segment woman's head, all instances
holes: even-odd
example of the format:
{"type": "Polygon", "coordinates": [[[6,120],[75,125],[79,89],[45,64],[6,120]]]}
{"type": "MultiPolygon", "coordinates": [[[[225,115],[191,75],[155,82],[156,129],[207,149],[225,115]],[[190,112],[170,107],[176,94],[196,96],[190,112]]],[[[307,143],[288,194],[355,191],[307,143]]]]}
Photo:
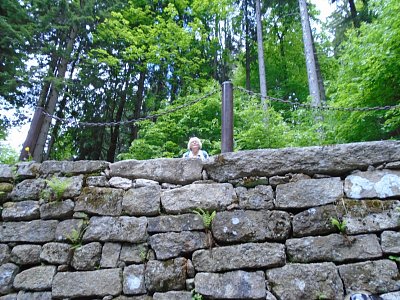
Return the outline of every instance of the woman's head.
{"type": "Polygon", "coordinates": [[[188,150],[192,150],[192,146],[196,144],[197,144],[200,150],[202,148],[202,144],[199,138],[195,137],[191,137],[189,141],[187,146],[188,150]]]}

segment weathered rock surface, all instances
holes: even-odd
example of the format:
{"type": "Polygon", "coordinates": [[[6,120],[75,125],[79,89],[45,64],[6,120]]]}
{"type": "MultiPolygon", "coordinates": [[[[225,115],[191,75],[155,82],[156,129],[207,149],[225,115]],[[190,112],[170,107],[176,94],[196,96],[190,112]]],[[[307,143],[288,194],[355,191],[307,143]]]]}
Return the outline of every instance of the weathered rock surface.
{"type": "Polygon", "coordinates": [[[338,263],[342,263],[348,261],[365,260],[382,257],[382,251],[377,236],[372,234],[353,236],[344,236],[340,234],[332,234],[327,236],[313,237],[307,237],[296,239],[288,239],[286,242],[287,253],[291,261],[296,262],[308,263],[312,262],[329,261],[338,263]]]}
{"type": "Polygon", "coordinates": [[[134,216],[154,216],[160,214],[160,208],[161,204],[160,200],[161,196],[161,187],[158,185],[154,185],[152,186],[146,186],[133,189],[129,189],[123,196],[122,203],[122,209],[126,214],[134,216]]]}
{"type": "Polygon", "coordinates": [[[18,290],[23,289],[21,290],[36,291],[51,290],[53,278],[56,273],[56,266],[37,266],[23,271],[16,275],[13,285],[18,290]]]}
{"type": "Polygon", "coordinates": [[[47,203],[43,203],[40,207],[40,214],[41,218],[45,220],[52,219],[56,219],[63,220],[72,217],[74,210],[75,203],[72,200],[68,199],[66,200],[47,203]]]}
{"type": "Polygon", "coordinates": [[[252,211],[236,210],[238,211],[221,212],[216,214],[212,224],[212,229],[213,235],[217,241],[226,242],[253,242],[269,240],[278,241],[284,240],[288,237],[291,228],[290,221],[290,216],[288,213],[281,211],[252,211]]]}
{"type": "Polygon", "coordinates": [[[72,257],[71,266],[77,270],[88,270],[86,271],[94,270],[100,264],[102,245],[97,242],[93,242],[88,244],[83,245],[75,250],[72,257]]]}
{"type": "Polygon", "coordinates": [[[133,295],[142,294],[146,293],[145,280],[145,266],[143,265],[130,265],[132,266],[125,267],[123,273],[123,290],[124,294],[129,295],[133,295]]]}
{"type": "Polygon", "coordinates": [[[122,245],[119,243],[105,243],[102,249],[101,256],[100,266],[103,268],[116,268],[118,264],[118,261],[120,256],[122,245]]]}
{"type": "Polygon", "coordinates": [[[42,248],[40,245],[31,245],[27,244],[25,245],[16,245],[16,246],[12,248],[10,260],[15,263],[19,265],[30,265],[39,264],[41,260],[40,259],[41,252],[42,248]]]}
{"type": "Polygon", "coordinates": [[[182,290],[185,288],[186,274],[186,259],[182,258],[176,258],[176,259],[164,261],[150,260],[147,264],[145,275],[145,282],[147,290],[154,292],[166,292],[172,290],[182,290]]]}
{"type": "Polygon", "coordinates": [[[335,202],[339,200],[343,197],[343,184],[339,177],[333,178],[313,179],[291,182],[286,184],[278,185],[276,189],[276,199],[275,204],[276,208],[280,208],[284,209],[291,208],[305,208],[319,206],[335,202]]]}
{"type": "Polygon", "coordinates": [[[107,188],[91,187],[84,188],[82,193],[77,199],[74,210],[77,212],[83,212],[91,214],[102,215],[117,216],[121,215],[122,209],[122,199],[124,191],[120,189],[107,188]]]}
{"type": "Polygon", "coordinates": [[[214,184],[193,184],[170,190],[163,190],[161,196],[161,202],[163,207],[167,213],[184,213],[191,212],[197,208],[201,208],[205,210],[223,210],[232,203],[233,194],[234,192],[232,184],[214,184]]]}
{"type": "Polygon", "coordinates": [[[348,198],[360,199],[363,198],[377,198],[384,199],[386,198],[400,196],[400,171],[390,170],[376,170],[374,171],[360,172],[347,176],[345,180],[344,190],[348,198]]]}
{"type": "Polygon", "coordinates": [[[68,264],[72,255],[72,250],[70,245],[68,244],[51,242],[53,243],[48,243],[44,245],[43,244],[42,250],[40,254],[40,258],[41,260],[50,264],[59,265],[64,264],[68,264]]]}
{"type": "Polygon", "coordinates": [[[382,251],[385,253],[389,253],[393,254],[400,253],[400,232],[394,231],[384,231],[381,235],[381,241],[382,251]]]}
{"type": "Polygon", "coordinates": [[[211,250],[199,250],[194,252],[192,260],[196,271],[201,272],[217,272],[233,270],[244,268],[250,268],[254,269],[259,268],[271,268],[280,266],[284,266],[286,257],[284,245],[276,243],[248,243],[239,245],[219,247],[212,248],[211,250]]]}
{"type": "Polygon", "coordinates": [[[13,284],[15,277],[18,273],[20,268],[16,265],[12,263],[6,263],[0,266],[0,295],[2,295],[10,293],[13,289],[13,284]]]}
{"type": "Polygon", "coordinates": [[[273,190],[271,186],[262,185],[258,185],[254,188],[248,189],[244,187],[238,187],[234,189],[238,197],[239,203],[239,207],[242,209],[252,209],[256,210],[265,209],[274,209],[274,194],[273,190]]]}
{"type": "Polygon", "coordinates": [[[373,293],[386,293],[400,290],[400,280],[396,263],[389,260],[379,260],[375,261],[371,261],[355,263],[354,264],[342,265],[338,267],[340,275],[343,281],[346,291],[350,292],[360,290],[367,290],[373,293]]]}
{"type": "Polygon", "coordinates": [[[343,300],[343,285],[337,269],[334,263],[328,263],[304,264],[288,264],[281,268],[272,269],[266,271],[266,277],[271,290],[280,299],[290,300],[305,299],[317,299],[323,297],[327,299],[343,300]]]}
{"type": "Polygon", "coordinates": [[[41,192],[44,188],[46,183],[45,183],[44,179],[26,179],[16,185],[10,195],[13,201],[35,200],[37,200],[40,198],[40,194],[41,192]]]}
{"type": "Polygon", "coordinates": [[[27,221],[31,220],[38,219],[40,215],[39,209],[39,205],[38,201],[26,200],[28,201],[14,202],[7,202],[3,204],[2,217],[3,221],[27,221]]]}
{"type": "Polygon", "coordinates": [[[165,158],[161,159],[155,159],[143,161],[133,160],[127,160],[110,164],[110,176],[118,176],[133,179],[148,179],[163,183],[164,182],[178,184],[187,184],[197,180],[201,180],[202,176],[201,172],[203,167],[201,160],[195,159],[170,159],[165,158]]]}
{"type": "Polygon", "coordinates": [[[197,273],[195,277],[195,286],[196,292],[211,298],[233,299],[265,299],[266,292],[265,279],[263,272],[259,271],[255,272],[234,271],[220,274],[216,273],[197,273]]]}
{"type": "Polygon", "coordinates": [[[172,258],[180,256],[183,256],[196,250],[210,246],[206,234],[203,232],[196,232],[184,231],[177,233],[162,233],[156,234],[150,237],[150,244],[152,248],[156,253],[156,258],[162,260],[172,258]]]}
{"type": "Polygon", "coordinates": [[[92,217],[83,237],[83,241],[88,242],[92,241],[113,242],[123,242],[138,243],[146,241],[147,237],[146,226],[147,228],[147,220],[144,216],[139,218],[133,217],[92,217]]]}
{"type": "Polygon", "coordinates": [[[161,293],[157,293],[159,292],[154,293],[153,298],[153,300],[192,300],[192,293],[187,291],[169,291],[171,292],[161,293]]]}
{"type": "Polygon", "coordinates": [[[54,277],[52,293],[53,297],[62,298],[81,298],[90,296],[91,297],[103,297],[109,295],[114,296],[119,295],[122,291],[122,282],[121,284],[122,272],[120,269],[108,269],[104,270],[100,270],[83,272],[60,272],[54,277]]]}
{"type": "Polygon", "coordinates": [[[204,226],[202,218],[196,214],[184,214],[182,215],[168,215],[148,218],[148,227],[147,229],[149,233],[172,232],[176,232],[198,230],[204,230],[204,226]]]}
{"type": "Polygon", "coordinates": [[[55,237],[55,233],[58,221],[52,220],[45,221],[39,220],[35,220],[27,222],[4,222],[0,228],[0,242],[43,242],[41,243],[53,241],[55,237]]]}
{"type": "Polygon", "coordinates": [[[94,161],[82,160],[80,161],[45,161],[41,164],[40,171],[41,174],[51,174],[55,173],[68,174],[87,174],[98,173],[105,170],[109,165],[111,163],[104,161],[94,161]]]}

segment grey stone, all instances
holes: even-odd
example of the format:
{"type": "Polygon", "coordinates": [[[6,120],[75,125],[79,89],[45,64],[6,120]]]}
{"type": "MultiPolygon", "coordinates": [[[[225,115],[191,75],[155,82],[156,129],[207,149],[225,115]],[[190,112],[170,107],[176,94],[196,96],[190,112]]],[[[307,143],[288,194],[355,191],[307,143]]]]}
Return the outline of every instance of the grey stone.
{"type": "Polygon", "coordinates": [[[9,262],[10,258],[10,249],[8,245],[6,244],[0,244],[0,265],[1,265],[5,263],[9,262]]]}
{"type": "Polygon", "coordinates": [[[223,183],[225,184],[194,184],[183,186],[184,187],[168,190],[163,190],[161,196],[161,203],[166,212],[173,214],[191,212],[197,208],[201,208],[205,210],[222,210],[231,204],[234,191],[231,184],[223,183]]]}
{"type": "Polygon", "coordinates": [[[43,203],[40,207],[40,215],[43,220],[52,219],[64,220],[64,219],[72,217],[74,210],[75,203],[72,200],[68,199],[63,201],[58,201],[47,203],[43,203]]]}
{"type": "Polygon", "coordinates": [[[392,231],[384,231],[381,235],[381,243],[382,249],[385,254],[395,254],[400,253],[400,232],[392,231]]]}
{"type": "Polygon", "coordinates": [[[123,216],[121,217],[92,217],[83,237],[83,241],[88,242],[92,241],[113,242],[123,242],[138,243],[145,242],[147,238],[147,234],[146,230],[147,224],[147,220],[144,216],[139,218],[133,217],[127,217],[123,216]]]}
{"type": "Polygon", "coordinates": [[[400,169],[400,161],[391,161],[393,162],[388,162],[385,166],[385,168],[390,169],[400,169]]]}
{"type": "Polygon", "coordinates": [[[159,182],[153,180],[141,179],[140,178],[135,180],[134,184],[136,188],[148,186],[159,186],[159,182]]]}
{"type": "Polygon", "coordinates": [[[183,256],[196,250],[210,246],[208,242],[206,234],[203,232],[196,232],[185,231],[177,233],[164,233],[156,234],[150,237],[150,244],[152,248],[156,253],[156,258],[162,260],[172,258],[179,256],[183,256]]]}
{"type": "Polygon", "coordinates": [[[243,209],[252,209],[256,210],[265,209],[274,209],[274,194],[271,186],[262,185],[258,185],[254,188],[248,189],[248,190],[244,187],[239,187],[235,188],[235,190],[239,200],[239,207],[243,209]]]}
{"type": "Polygon", "coordinates": [[[277,243],[249,243],[245,244],[219,247],[212,248],[211,250],[199,250],[194,252],[192,260],[195,268],[197,272],[217,272],[233,270],[244,268],[249,268],[256,269],[277,267],[285,264],[286,255],[285,254],[285,246],[277,243]]]}
{"type": "Polygon", "coordinates": [[[46,221],[38,220],[34,220],[27,222],[4,222],[0,228],[0,242],[29,242],[33,243],[37,242],[40,243],[49,242],[54,240],[56,228],[59,221],[51,220],[46,221]]]}
{"type": "Polygon", "coordinates": [[[336,232],[337,230],[332,224],[332,218],[339,220],[343,217],[342,209],[340,207],[333,205],[325,205],[323,206],[310,208],[306,210],[295,215],[292,220],[293,232],[293,237],[299,237],[311,235],[323,235],[336,232]]]}
{"type": "Polygon", "coordinates": [[[137,160],[126,160],[110,164],[110,177],[117,176],[133,179],[148,179],[163,183],[164,182],[176,184],[187,184],[201,179],[201,174],[203,165],[201,160],[193,159],[176,159],[163,158],[159,159],[154,159],[141,161],[137,160]]]}
{"type": "Polygon", "coordinates": [[[41,164],[40,171],[41,174],[51,174],[58,173],[70,175],[79,174],[89,174],[98,173],[105,170],[109,165],[111,163],[104,161],[94,161],[83,160],[79,161],[45,161],[41,164]]]}
{"type": "Polygon", "coordinates": [[[383,299],[381,300],[396,300],[400,299],[400,291],[396,292],[394,292],[382,294],[379,296],[383,299]]]}
{"type": "Polygon", "coordinates": [[[146,261],[148,257],[148,247],[147,243],[142,243],[144,244],[124,244],[122,247],[120,255],[120,260],[128,264],[134,263],[139,264],[137,263],[142,263],[146,261]]]}
{"type": "Polygon", "coordinates": [[[44,245],[43,245],[41,254],[40,255],[41,260],[46,262],[50,264],[60,265],[64,264],[68,264],[70,260],[72,254],[72,250],[70,245],[68,244],[52,242],[44,245]]]}
{"type": "Polygon", "coordinates": [[[100,266],[103,268],[116,268],[118,263],[118,260],[120,256],[121,248],[121,244],[117,243],[105,243],[102,249],[102,253],[101,257],[100,266]]]}
{"type": "Polygon", "coordinates": [[[16,265],[12,263],[6,263],[1,265],[0,266],[0,295],[2,295],[10,293],[13,291],[13,282],[15,278],[15,277],[19,271],[19,267],[16,265]]]}
{"type": "Polygon", "coordinates": [[[52,300],[51,292],[33,292],[19,291],[16,300],[52,300]]]}
{"type": "Polygon", "coordinates": [[[292,208],[305,208],[324,205],[338,201],[343,197],[343,184],[339,177],[334,178],[312,179],[298,181],[276,186],[276,199],[275,204],[276,208],[285,208],[283,209],[292,208]]]}
{"type": "Polygon", "coordinates": [[[154,293],[153,298],[153,300],[192,300],[192,293],[187,291],[169,291],[171,292],[161,293],[154,293]]]}
{"type": "Polygon", "coordinates": [[[254,188],[255,187],[259,185],[268,185],[269,183],[269,181],[267,177],[252,176],[250,177],[246,177],[233,180],[232,180],[228,182],[232,184],[236,187],[254,188]]]}
{"type": "Polygon", "coordinates": [[[274,241],[283,241],[288,237],[291,229],[290,216],[287,212],[279,211],[250,211],[236,210],[238,211],[221,212],[216,214],[212,224],[212,230],[214,238],[218,241],[223,242],[253,242],[269,240],[274,241]]]}
{"type": "Polygon", "coordinates": [[[147,290],[151,292],[166,292],[172,290],[182,290],[185,288],[186,274],[186,258],[176,258],[176,259],[164,261],[151,260],[147,263],[146,267],[145,276],[145,282],[147,290]]]}
{"type": "Polygon", "coordinates": [[[226,153],[212,157],[203,165],[211,179],[220,182],[226,182],[226,181],[247,176],[267,176],[284,175],[290,173],[303,173],[311,175],[316,173],[321,174],[328,174],[332,176],[336,176],[341,175],[356,169],[365,170],[371,165],[377,165],[386,162],[400,160],[400,141],[376,141],[372,142],[342,144],[327,146],[319,146],[295,148],[252,150],[226,153]]]}
{"type": "Polygon", "coordinates": [[[203,221],[201,217],[197,214],[184,214],[182,215],[168,215],[153,217],[148,217],[148,226],[147,230],[149,233],[168,232],[176,232],[198,230],[203,230],[205,229],[203,221]]]}
{"type": "Polygon", "coordinates": [[[90,187],[108,187],[110,186],[108,181],[106,177],[107,176],[88,176],[86,179],[86,185],[90,187]]]}
{"type": "Polygon", "coordinates": [[[340,234],[332,234],[327,236],[311,237],[306,237],[295,239],[288,239],[286,242],[287,254],[291,262],[299,262],[306,263],[324,261],[329,261],[339,263],[351,261],[364,260],[376,258],[380,258],[382,255],[382,251],[377,236],[372,234],[353,236],[344,236],[340,234]]]}
{"type": "Polygon", "coordinates": [[[270,290],[279,299],[289,300],[306,299],[323,299],[342,300],[344,292],[343,285],[336,266],[330,262],[325,263],[307,264],[288,264],[281,268],[271,269],[266,271],[266,275],[270,290]]]}
{"type": "Polygon", "coordinates": [[[0,300],[17,300],[17,294],[15,293],[11,294],[5,295],[4,296],[0,296],[0,300]]]}
{"type": "Polygon", "coordinates": [[[35,200],[39,200],[40,196],[40,192],[44,189],[45,185],[45,181],[42,179],[26,179],[16,185],[10,195],[12,200],[14,201],[35,200]]]}
{"type": "Polygon", "coordinates": [[[8,202],[4,203],[2,213],[2,219],[5,221],[27,221],[37,219],[40,217],[38,201],[26,200],[28,201],[14,202],[8,202]]]}
{"type": "Polygon", "coordinates": [[[86,271],[95,270],[100,264],[102,245],[98,242],[91,242],[93,243],[86,244],[79,247],[74,251],[71,263],[71,266],[77,270],[81,271],[86,270],[86,271]]]}
{"type": "Polygon", "coordinates": [[[232,299],[265,299],[266,294],[265,277],[262,271],[253,272],[235,271],[219,274],[217,273],[197,273],[195,277],[195,291],[207,297],[213,298],[232,299]]]}
{"type": "Polygon", "coordinates": [[[138,216],[154,216],[160,214],[160,207],[161,187],[158,185],[154,185],[150,186],[146,186],[129,190],[125,192],[122,202],[122,207],[123,211],[129,215],[138,216]]]}
{"type": "Polygon", "coordinates": [[[114,188],[118,188],[126,190],[130,189],[132,186],[132,180],[126,178],[118,177],[112,177],[109,181],[109,185],[114,188]]]}
{"type": "Polygon", "coordinates": [[[392,170],[383,170],[381,171],[374,171],[360,172],[350,175],[345,178],[345,182],[344,189],[347,197],[352,198],[359,199],[364,198],[379,198],[384,199],[390,197],[400,196],[400,171],[392,170]]]}
{"type": "Polygon", "coordinates": [[[127,295],[133,295],[142,294],[146,293],[145,280],[145,266],[143,265],[130,265],[132,266],[125,267],[123,273],[123,293],[127,295]]]}
{"type": "Polygon", "coordinates": [[[16,164],[16,169],[17,167],[16,173],[16,177],[19,179],[25,179],[32,178],[36,178],[39,172],[40,164],[36,162],[32,161],[28,162],[20,162],[16,164]]]}
{"type": "Polygon", "coordinates": [[[342,265],[338,267],[340,275],[342,279],[347,292],[351,292],[359,290],[367,290],[373,293],[386,293],[400,290],[400,282],[398,270],[396,263],[392,261],[384,259],[384,260],[371,261],[355,263],[354,264],[342,265]]]}
{"type": "Polygon", "coordinates": [[[122,270],[118,269],[104,269],[106,270],[101,270],[81,272],[58,272],[54,278],[52,293],[53,297],[60,298],[104,297],[109,295],[114,296],[121,294],[122,290],[122,284],[121,280],[122,276],[122,270]]]}
{"type": "Polygon", "coordinates": [[[71,242],[69,238],[73,235],[74,231],[81,232],[81,230],[83,230],[84,225],[84,221],[80,219],[70,219],[62,221],[57,225],[57,226],[55,234],[55,240],[60,242],[64,242],[66,241],[71,242]]]}
{"type": "Polygon", "coordinates": [[[59,201],[63,199],[71,198],[75,197],[79,195],[81,191],[83,183],[83,174],[78,176],[68,177],[60,177],[54,176],[50,177],[45,180],[46,184],[45,189],[41,192],[41,196],[44,200],[49,202],[54,201],[59,201]],[[55,195],[58,191],[61,195],[55,195]]]}
{"type": "Polygon", "coordinates": [[[135,296],[131,296],[129,297],[127,296],[122,295],[114,298],[112,299],[114,300],[153,300],[153,297],[147,295],[135,296]]]}
{"type": "Polygon", "coordinates": [[[12,249],[11,254],[11,261],[19,265],[30,265],[39,264],[40,262],[40,256],[42,247],[39,245],[33,245],[27,244],[25,245],[17,245],[12,249]]]}
{"type": "Polygon", "coordinates": [[[14,177],[14,174],[13,169],[11,165],[4,164],[0,164],[0,181],[12,181],[14,177]]]}
{"type": "Polygon", "coordinates": [[[19,290],[38,291],[51,290],[53,278],[56,272],[56,266],[37,266],[23,271],[16,275],[15,279],[13,284],[15,288],[19,290]]]}
{"type": "Polygon", "coordinates": [[[400,211],[395,208],[400,205],[400,201],[396,200],[387,200],[383,201],[375,200],[358,200],[353,202],[362,201],[361,205],[348,208],[349,214],[343,217],[343,219],[346,223],[346,232],[349,234],[355,234],[373,232],[394,229],[398,229],[398,221],[400,218],[400,211]]]}
{"type": "Polygon", "coordinates": [[[90,214],[104,215],[117,216],[121,214],[122,210],[122,206],[121,204],[124,191],[120,189],[107,188],[95,187],[85,187],[79,197],[77,197],[74,210],[77,212],[84,212],[90,214]]]}

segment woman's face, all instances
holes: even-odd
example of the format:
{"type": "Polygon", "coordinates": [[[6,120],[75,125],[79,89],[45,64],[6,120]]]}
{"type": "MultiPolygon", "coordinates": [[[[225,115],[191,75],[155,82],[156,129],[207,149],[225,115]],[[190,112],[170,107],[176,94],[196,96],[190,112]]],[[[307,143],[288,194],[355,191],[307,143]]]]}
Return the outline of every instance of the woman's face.
{"type": "Polygon", "coordinates": [[[191,141],[190,145],[190,149],[193,151],[197,152],[199,149],[199,145],[198,141],[194,140],[192,141],[191,141]]]}

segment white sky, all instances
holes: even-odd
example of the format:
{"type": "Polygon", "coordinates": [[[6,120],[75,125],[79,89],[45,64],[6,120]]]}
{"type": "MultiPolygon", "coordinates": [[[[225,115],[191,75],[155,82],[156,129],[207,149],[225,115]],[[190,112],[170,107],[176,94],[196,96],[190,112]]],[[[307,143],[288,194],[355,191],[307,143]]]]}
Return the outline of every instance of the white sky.
{"type": "MultiPolygon", "coordinates": [[[[30,123],[29,123],[21,127],[16,127],[12,128],[9,132],[8,139],[5,141],[18,152],[22,150],[22,145],[25,140],[29,129],[30,123]]],[[[323,22],[328,17],[335,8],[335,5],[331,4],[326,0],[307,0],[316,5],[320,12],[320,18],[323,22]]],[[[32,114],[33,117],[33,111],[32,114]]]]}

